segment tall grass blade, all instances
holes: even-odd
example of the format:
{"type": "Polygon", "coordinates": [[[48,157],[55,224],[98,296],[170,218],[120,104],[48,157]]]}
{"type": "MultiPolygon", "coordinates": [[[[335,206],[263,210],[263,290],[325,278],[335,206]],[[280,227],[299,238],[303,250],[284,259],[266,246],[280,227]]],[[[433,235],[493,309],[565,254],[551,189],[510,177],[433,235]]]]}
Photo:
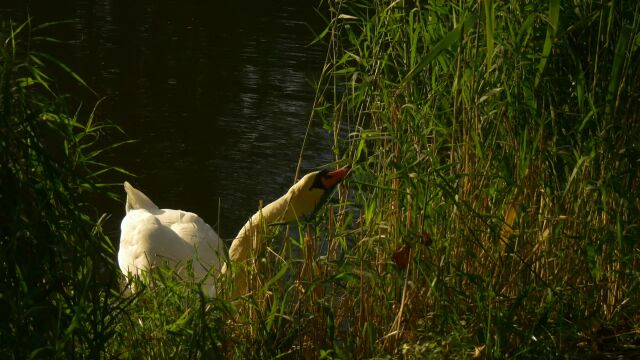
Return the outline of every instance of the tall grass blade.
{"type": "Polygon", "coordinates": [[[546,35],[538,68],[534,85],[537,86],[545,69],[552,47],[552,43],[554,40],[555,34],[558,28],[558,24],[560,15],[560,0],[549,0],[549,10],[547,19],[548,23],[546,35]]]}

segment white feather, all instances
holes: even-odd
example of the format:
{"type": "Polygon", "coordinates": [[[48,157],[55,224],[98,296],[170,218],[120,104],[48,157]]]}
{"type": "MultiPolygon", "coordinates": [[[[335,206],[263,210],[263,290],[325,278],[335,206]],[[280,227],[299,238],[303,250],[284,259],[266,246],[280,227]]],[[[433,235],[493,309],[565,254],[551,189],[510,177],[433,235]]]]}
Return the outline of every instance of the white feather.
{"type": "Polygon", "coordinates": [[[118,256],[118,260],[121,271],[127,276],[132,275],[136,276],[163,264],[167,264],[182,277],[188,276],[188,268],[191,264],[196,282],[206,278],[203,286],[205,293],[215,297],[215,281],[224,260],[225,248],[223,242],[213,229],[196,214],[182,210],[160,209],[142,192],[125,182],[124,186],[127,193],[126,214],[121,224],[121,235],[118,256]],[[212,274],[207,273],[213,268],[212,274]]]}

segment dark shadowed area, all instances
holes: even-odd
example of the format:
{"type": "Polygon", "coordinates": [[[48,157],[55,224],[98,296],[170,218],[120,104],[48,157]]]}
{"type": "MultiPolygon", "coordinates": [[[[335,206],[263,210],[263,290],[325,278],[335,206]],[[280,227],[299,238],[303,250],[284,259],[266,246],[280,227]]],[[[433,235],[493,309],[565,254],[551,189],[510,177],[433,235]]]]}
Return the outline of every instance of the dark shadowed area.
{"type": "MultiPolygon", "coordinates": [[[[46,49],[78,73],[98,95],[81,99],[89,110],[101,96],[106,97],[98,109],[101,116],[120,126],[135,143],[123,146],[103,159],[107,162],[135,173],[139,177],[113,176],[108,181],[119,182],[127,180],[143,191],[160,207],[195,211],[227,239],[232,238],[247,218],[257,209],[259,200],[272,201],[291,185],[309,121],[315,93],[312,85],[319,77],[325,57],[322,44],[309,45],[325,24],[314,8],[316,2],[290,1],[211,2],[207,1],[152,1],[82,0],[58,2],[54,1],[8,1],[0,3],[0,18],[21,22],[30,16],[34,25],[51,21],[72,20],[67,24],[50,28],[50,36],[73,41],[46,49]]],[[[315,118],[311,124],[302,164],[303,171],[331,162],[331,138],[315,118]]],[[[124,205],[112,201],[96,205],[98,211],[112,214],[108,232],[117,239],[119,220],[124,215],[124,205]]],[[[62,92],[76,92],[75,85],[62,85],[62,92]]]]}

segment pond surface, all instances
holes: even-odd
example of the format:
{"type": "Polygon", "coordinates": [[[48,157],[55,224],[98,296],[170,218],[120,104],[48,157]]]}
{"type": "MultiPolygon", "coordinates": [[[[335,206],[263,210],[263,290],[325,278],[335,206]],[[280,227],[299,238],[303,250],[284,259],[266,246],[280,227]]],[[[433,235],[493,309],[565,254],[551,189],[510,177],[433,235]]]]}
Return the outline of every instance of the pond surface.
{"type": "MultiPolygon", "coordinates": [[[[138,177],[114,176],[113,182],[129,181],[144,192],[160,207],[195,211],[227,239],[232,238],[249,216],[255,212],[261,199],[267,203],[284,193],[292,183],[315,96],[312,84],[319,79],[325,54],[323,44],[309,45],[325,24],[314,8],[318,3],[297,0],[224,2],[220,1],[121,1],[110,0],[80,1],[28,1],[3,0],[0,10],[0,17],[21,21],[25,18],[27,2],[34,23],[73,19],[70,24],[52,28],[51,35],[74,40],[76,44],[63,44],[51,51],[84,78],[100,97],[106,97],[99,108],[101,115],[123,128],[128,138],[138,140],[121,148],[107,157],[106,161],[135,173],[138,177]]],[[[302,162],[302,172],[332,162],[331,138],[317,118],[311,124],[302,162]]],[[[124,205],[111,202],[97,205],[99,211],[112,214],[114,220],[109,225],[109,234],[117,239],[119,220],[124,214],[124,205]]]]}

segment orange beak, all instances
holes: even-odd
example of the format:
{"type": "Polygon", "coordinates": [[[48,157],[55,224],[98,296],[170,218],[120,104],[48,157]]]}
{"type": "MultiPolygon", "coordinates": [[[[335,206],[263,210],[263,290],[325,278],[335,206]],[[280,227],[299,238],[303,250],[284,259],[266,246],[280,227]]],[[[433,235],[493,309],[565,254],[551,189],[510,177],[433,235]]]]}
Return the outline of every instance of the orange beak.
{"type": "Polygon", "coordinates": [[[330,189],[336,185],[340,182],[347,176],[351,169],[351,165],[349,163],[348,165],[328,173],[327,173],[326,177],[322,179],[323,184],[326,189],[330,189]]]}

